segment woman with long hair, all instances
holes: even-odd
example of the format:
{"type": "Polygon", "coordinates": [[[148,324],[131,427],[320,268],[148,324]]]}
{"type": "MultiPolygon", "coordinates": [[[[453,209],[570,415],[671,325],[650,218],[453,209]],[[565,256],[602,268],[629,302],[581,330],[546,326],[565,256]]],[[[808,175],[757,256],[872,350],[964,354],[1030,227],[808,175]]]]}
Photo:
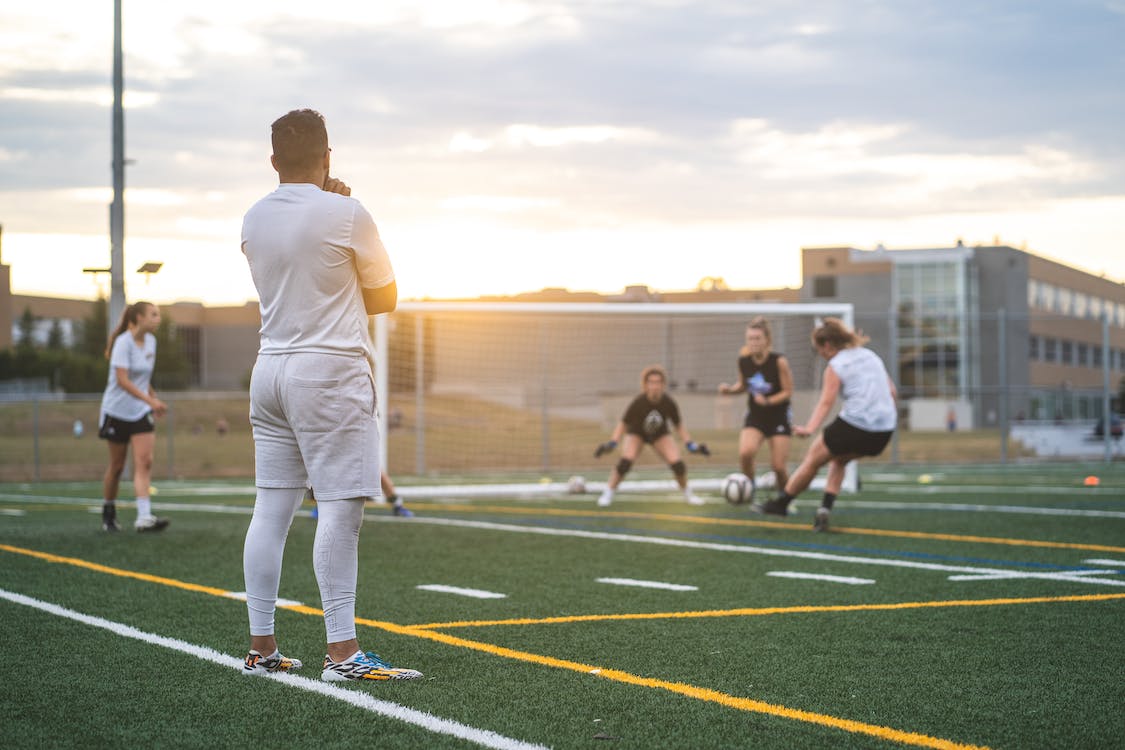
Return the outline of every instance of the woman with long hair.
{"type": "Polygon", "coordinates": [[[605,489],[596,502],[599,507],[608,507],[612,502],[618,485],[630,470],[642,447],[648,443],[672,471],[675,479],[687,502],[692,505],[702,505],[705,501],[691,491],[687,477],[687,468],[681,457],[680,447],[673,436],[674,431],[688,452],[711,456],[706,444],[693,441],[683,422],[677,403],[666,392],[667,374],[660,365],[651,365],[643,369],[641,376],[642,392],[632,400],[613,432],[609,441],[599,444],[594,454],[595,459],[614,450],[621,441],[621,458],[612,470],[605,489]]]}
{"type": "Polygon", "coordinates": [[[156,356],[156,331],[161,321],[159,308],[152,303],[140,301],[127,306],[118,325],[109,338],[106,354],[109,364],[107,383],[101,403],[98,436],[108,442],[109,462],[103,478],[103,530],[115,532],[120,529],[116,517],[116,499],[129,448],[133,449],[134,488],[137,512],[134,528],[139,532],[162,531],[170,521],[152,515],[150,500],[151,474],[155,441],[155,417],[165,415],[167,407],[157,396],[151,382],[156,356]]]}
{"type": "Polygon", "coordinates": [[[818,354],[827,361],[820,399],[806,423],[793,429],[794,435],[808,438],[818,429],[839,397],[844,401],[839,415],[812,443],[802,461],[776,498],[764,504],[752,506],[759,512],[786,516],[789,503],[809,485],[820,467],[829,463],[824,495],[814,523],[814,531],[827,531],[830,512],[841,487],[847,463],[862,457],[880,455],[889,442],[897,423],[897,392],[880,356],[864,346],[869,340],[835,318],[827,318],[813,330],[812,343],[818,354]]]}
{"type": "Polygon", "coordinates": [[[755,487],[754,460],[764,440],[770,449],[771,466],[775,474],[777,487],[784,487],[788,479],[787,462],[792,434],[790,402],[793,391],[793,380],[788,360],[784,355],[772,350],[772,339],[769,323],[764,317],[758,316],[751,320],[746,328],[745,341],[738,360],[739,380],[734,384],[723,383],[719,385],[719,394],[748,393],[748,405],[739,439],[740,468],[755,487]]]}

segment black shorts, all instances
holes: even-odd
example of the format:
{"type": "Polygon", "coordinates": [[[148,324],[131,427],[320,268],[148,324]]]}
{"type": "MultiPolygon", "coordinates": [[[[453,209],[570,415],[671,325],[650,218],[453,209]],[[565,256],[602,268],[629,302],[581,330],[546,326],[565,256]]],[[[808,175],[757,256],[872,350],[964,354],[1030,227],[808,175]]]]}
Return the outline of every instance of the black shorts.
{"type": "Polygon", "coordinates": [[[104,420],[99,429],[98,437],[114,443],[129,443],[132,435],[154,432],[155,424],[153,415],[150,411],[140,419],[133,421],[120,420],[109,415],[105,415],[104,420]]]}
{"type": "Polygon", "coordinates": [[[642,440],[643,444],[652,445],[657,440],[667,435],[672,434],[668,431],[664,431],[658,434],[649,436],[641,433],[627,431],[627,434],[636,436],[642,440]]]}
{"type": "Polygon", "coordinates": [[[894,431],[869,431],[861,429],[837,417],[823,432],[823,439],[831,455],[835,456],[855,454],[861,456],[877,456],[883,452],[889,442],[894,431]]]}
{"type": "Polygon", "coordinates": [[[782,416],[775,417],[755,415],[747,410],[744,420],[743,428],[752,428],[758,430],[767,438],[778,436],[791,436],[792,431],[787,408],[782,416]]]}

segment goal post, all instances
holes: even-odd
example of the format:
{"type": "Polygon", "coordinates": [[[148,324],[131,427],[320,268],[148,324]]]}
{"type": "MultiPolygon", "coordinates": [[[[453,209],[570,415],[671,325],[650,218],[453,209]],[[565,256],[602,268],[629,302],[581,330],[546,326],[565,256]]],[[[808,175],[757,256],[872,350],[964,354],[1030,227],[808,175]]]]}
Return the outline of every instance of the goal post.
{"type": "MultiPolygon", "coordinates": [[[[669,373],[668,393],[678,402],[686,426],[696,440],[710,444],[713,457],[686,456],[693,488],[715,490],[723,476],[739,469],[738,441],[747,395],[718,395],[718,384],[738,381],[737,361],[748,321],[759,315],[770,321],[774,349],[788,357],[795,381],[794,418],[799,421],[809,414],[820,389],[823,366],[808,340],[817,320],[832,315],[854,326],[852,304],[788,303],[568,303],[406,301],[393,312],[373,319],[383,465],[394,475],[409,475],[465,485],[506,483],[523,492],[538,486],[557,491],[569,476],[583,476],[592,490],[605,480],[614,461],[592,457],[595,445],[607,439],[630,400],[640,391],[640,370],[657,363],[669,373]]],[[[672,478],[653,451],[643,451],[624,487],[672,487],[672,478]]],[[[803,455],[804,443],[795,440],[788,460],[792,470],[803,455]]],[[[769,469],[768,447],[759,452],[756,474],[769,469]]],[[[856,488],[854,464],[849,466],[845,488],[856,488]]]]}

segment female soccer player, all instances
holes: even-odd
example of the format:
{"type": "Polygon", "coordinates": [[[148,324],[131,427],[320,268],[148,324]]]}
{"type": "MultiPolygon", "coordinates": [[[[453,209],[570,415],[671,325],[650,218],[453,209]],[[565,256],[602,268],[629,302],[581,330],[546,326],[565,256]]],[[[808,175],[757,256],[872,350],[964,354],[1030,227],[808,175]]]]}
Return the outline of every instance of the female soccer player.
{"type": "Polygon", "coordinates": [[[101,402],[99,437],[107,441],[110,461],[103,478],[103,529],[112,532],[118,531],[115,502],[129,447],[133,447],[134,485],[137,513],[134,529],[139,532],[161,531],[170,521],[151,515],[150,485],[155,439],[155,417],[164,415],[167,407],[156,395],[151,383],[156,353],[156,339],[154,334],[160,323],[160,312],[156,305],[141,301],[127,306],[117,327],[109,338],[106,356],[110,363],[107,385],[101,402]]]}
{"type": "Polygon", "coordinates": [[[679,448],[671,433],[673,427],[689,452],[709,456],[710,452],[706,444],[694,442],[683,424],[677,404],[665,391],[668,376],[662,367],[654,365],[644,368],[641,377],[643,392],[632,401],[614,431],[609,441],[598,445],[594,455],[598,457],[613,450],[621,440],[621,458],[611,472],[607,486],[597,501],[597,506],[606,507],[611,504],[616,489],[633,464],[642,446],[649,443],[672,470],[687,502],[693,505],[702,505],[704,501],[692,493],[688,485],[686,464],[682,461],[679,448]]]}
{"type": "Polygon", "coordinates": [[[790,399],[793,391],[793,380],[788,361],[784,355],[771,350],[772,339],[768,322],[759,316],[750,321],[746,330],[745,346],[741,349],[738,361],[739,381],[734,385],[723,383],[719,385],[719,393],[724,394],[748,393],[748,407],[739,439],[739,453],[742,472],[754,483],[754,459],[763,441],[768,441],[772,466],[778,487],[784,487],[788,479],[787,462],[791,439],[790,399]]]}
{"type": "Polygon", "coordinates": [[[822,503],[816,514],[814,531],[827,531],[830,511],[842,484],[846,463],[861,457],[879,455],[889,442],[897,423],[897,392],[880,356],[863,346],[869,339],[852,330],[837,318],[826,318],[813,332],[812,341],[817,353],[827,361],[821,396],[807,423],[793,428],[794,435],[810,437],[821,425],[838,397],[843,398],[843,406],[837,418],[814,441],[798,467],[775,499],[753,508],[759,512],[786,515],[789,503],[808,486],[820,467],[828,463],[829,469],[822,503]]]}

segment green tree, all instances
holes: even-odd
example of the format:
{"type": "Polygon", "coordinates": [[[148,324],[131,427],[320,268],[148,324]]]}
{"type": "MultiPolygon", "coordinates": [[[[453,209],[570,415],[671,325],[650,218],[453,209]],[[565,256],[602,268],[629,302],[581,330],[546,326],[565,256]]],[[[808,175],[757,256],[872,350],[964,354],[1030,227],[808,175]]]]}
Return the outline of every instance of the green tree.
{"type": "Polygon", "coordinates": [[[191,365],[184,351],[183,343],[170,316],[164,315],[155,334],[157,342],[157,354],[153,378],[153,386],[162,389],[183,389],[190,386],[192,377],[191,365]]]}
{"type": "Polygon", "coordinates": [[[94,302],[90,316],[82,321],[79,334],[76,338],[76,349],[79,353],[91,356],[104,358],[107,341],[108,317],[108,302],[103,296],[94,302]]]}
{"type": "Polygon", "coordinates": [[[47,349],[53,351],[62,351],[64,348],[64,338],[60,320],[56,318],[52,320],[51,326],[49,330],[47,342],[47,349]]]}
{"type": "Polygon", "coordinates": [[[33,335],[34,327],[36,320],[29,307],[25,307],[24,311],[17,323],[17,339],[16,343],[18,349],[30,349],[34,347],[33,335]]]}

